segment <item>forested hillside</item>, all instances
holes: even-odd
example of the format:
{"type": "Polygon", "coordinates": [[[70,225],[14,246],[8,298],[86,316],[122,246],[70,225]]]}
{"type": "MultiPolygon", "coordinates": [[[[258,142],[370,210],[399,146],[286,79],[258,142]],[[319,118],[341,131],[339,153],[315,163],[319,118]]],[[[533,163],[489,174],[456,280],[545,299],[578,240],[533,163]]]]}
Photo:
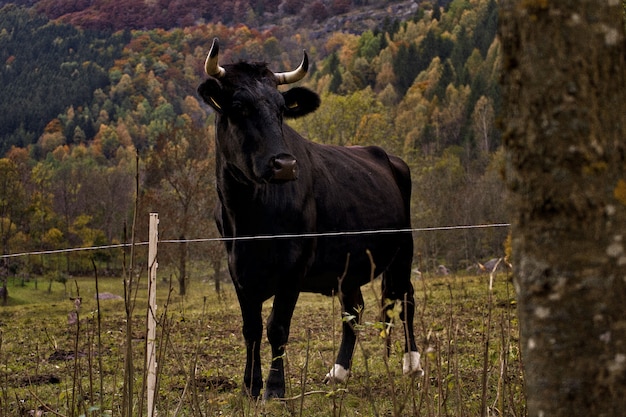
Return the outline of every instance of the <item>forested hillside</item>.
{"type": "MultiPolygon", "coordinates": [[[[74,27],[49,23],[47,18],[34,12],[10,6],[1,9],[0,28],[0,60],[3,64],[0,79],[2,87],[0,106],[0,135],[2,142],[0,149],[3,154],[12,146],[26,146],[34,143],[52,118],[66,111],[69,104],[79,107],[88,107],[92,101],[94,91],[109,85],[108,69],[121,54],[124,46],[131,38],[127,33],[119,32],[113,36],[81,31],[74,27]]],[[[94,133],[91,124],[81,124],[87,137],[93,137],[94,133]]]]}
{"type": "MultiPolygon", "coordinates": [[[[85,28],[98,29],[147,29],[160,28],[167,29],[191,26],[200,23],[223,23],[227,25],[245,24],[250,27],[262,28],[271,26],[298,27],[326,26],[336,18],[345,22],[350,21],[357,26],[343,29],[356,30],[365,18],[380,19],[383,14],[393,14],[397,18],[406,17],[407,13],[418,9],[417,2],[404,0],[281,0],[244,0],[232,1],[210,0],[126,0],[122,2],[114,0],[84,0],[71,2],[64,0],[40,0],[35,2],[37,10],[52,18],[85,28]]],[[[439,0],[430,3],[445,7],[451,0],[439,0]]]]}
{"type": "MultiPolygon", "coordinates": [[[[412,168],[414,183],[414,227],[424,227],[503,222],[507,220],[499,177],[501,139],[494,123],[501,99],[498,87],[499,43],[495,39],[497,12],[496,0],[455,0],[442,6],[426,2],[405,7],[408,2],[385,2],[389,8],[398,3],[411,12],[406,19],[389,12],[384,19],[361,20],[359,32],[350,17],[374,12],[368,1],[315,1],[289,13],[289,5],[305,4],[297,1],[272,2],[190,2],[166,3],[178,13],[194,4],[184,19],[150,22],[148,14],[139,23],[140,7],[164,7],[165,2],[125,2],[122,11],[103,1],[68,2],[42,1],[30,9],[9,4],[0,10],[0,81],[0,125],[1,149],[0,232],[4,253],[117,242],[123,239],[124,224],[131,221],[134,207],[135,157],[139,160],[140,217],[157,210],[162,218],[161,238],[169,239],[216,236],[209,213],[214,202],[211,111],[198,100],[195,90],[203,78],[203,63],[213,37],[220,37],[223,63],[242,59],[267,61],[274,70],[287,70],[297,65],[305,48],[313,64],[303,83],[322,95],[322,107],[313,114],[292,124],[313,141],[341,144],[378,144],[405,158],[412,168]],[[301,12],[316,4],[325,20],[308,26],[301,12]],[[246,6],[247,18],[242,22],[217,8],[246,6]],[[301,25],[268,25],[267,21],[278,16],[301,25]],[[343,29],[326,33],[319,29],[331,21],[343,29]],[[116,25],[85,23],[115,17],[116,25]],[[341,21],[332,8],[347,5],[341,21]],[[216,16],[224,17],[223,22],[213,22],[216,16]]],[[[457,269],[501,253],[507,229],[488,229],[481,231],[419,233],[416,245],[426,269],[444,263],[457,269]]],[[[47,266],[15,262],[10,267],[43,271],[47,266]]],[[[68,256],[61,268],[70,271],[83,268],[68,256]]],[[[190,247],[185,256],[206,256],[207,249],[190,247]]],[[[220,251],[211,256],[219,261],[220,251]]]]}

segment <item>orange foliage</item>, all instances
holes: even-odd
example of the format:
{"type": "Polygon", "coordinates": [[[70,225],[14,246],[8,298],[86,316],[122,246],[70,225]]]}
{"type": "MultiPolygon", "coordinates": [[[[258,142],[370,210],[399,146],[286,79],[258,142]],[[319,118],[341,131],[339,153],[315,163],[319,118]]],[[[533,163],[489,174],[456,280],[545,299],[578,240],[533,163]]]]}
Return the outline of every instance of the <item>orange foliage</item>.
{"type": "Polygon", "coordinates": [[[14,146],[7,152],[6,157],[18,165],[26,165],[30,158],[28,150],[25,148],[19,148],[14,146]]]}
{"type": "Polygon", "coordinates": [[[61,122],[59,119],[55,118],[48,123],[44,129],[44,133],[49,133],[51,134],[63,131],[63,127],[61,122]]]}

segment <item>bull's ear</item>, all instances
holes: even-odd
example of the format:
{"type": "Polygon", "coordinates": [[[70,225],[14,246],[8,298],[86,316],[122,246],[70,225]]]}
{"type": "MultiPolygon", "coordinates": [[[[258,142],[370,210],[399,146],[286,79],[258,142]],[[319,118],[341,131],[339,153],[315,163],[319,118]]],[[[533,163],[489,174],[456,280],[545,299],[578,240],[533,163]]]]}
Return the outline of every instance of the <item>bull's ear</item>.
{"type": "Polygon", "coordinates": [[[223,109],[225,105],[223,90],[221,83],[217,79],[213,78],[209,78],[198,87],[197,91],[204,101],[206,103],[212,107],[219,113],[223,113],[223,109]]]}
{"type": "Polygon", "coordinates": [[[284,115],[288,118],[297,118],[315,111],[319,106],[321,101],[319,95],[309,89],[302,87],[295,87],[283,93],[282,92],[285,102],[285,108],[284,115]]]}

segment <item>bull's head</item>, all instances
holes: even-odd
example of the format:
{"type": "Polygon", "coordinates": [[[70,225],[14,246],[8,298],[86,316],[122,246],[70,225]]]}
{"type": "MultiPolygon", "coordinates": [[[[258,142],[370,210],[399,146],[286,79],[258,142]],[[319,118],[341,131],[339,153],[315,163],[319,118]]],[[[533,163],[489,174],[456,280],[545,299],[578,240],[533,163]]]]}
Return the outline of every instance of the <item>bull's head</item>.
{"type": "Polygon", "coordinates": [[[198,91],[203,100],[217,112],[216,135],[218,150],[230,169],[236,172],[237,178],[243,176],[252,182],[280,182],[296,180],[298,170],[297,162],[289,142],[289,135],[294,134],[283,123],[283,117],[296,118],[312,112],[319,106],[320,100],[317,94],[305,88],[296,87],[282,93],[277,90],[277,85],[294,83],[302,79],[308,71],[308,58],[305,51],[302,62],[297,69],[289,72],[274,73],[267,68],[266,64],[258,63],[251,64],[244,62],[222,66],[218,63],[219,45],[215,38],[205,64],[205,69],[209,78],[199,86],[198,91]]]}

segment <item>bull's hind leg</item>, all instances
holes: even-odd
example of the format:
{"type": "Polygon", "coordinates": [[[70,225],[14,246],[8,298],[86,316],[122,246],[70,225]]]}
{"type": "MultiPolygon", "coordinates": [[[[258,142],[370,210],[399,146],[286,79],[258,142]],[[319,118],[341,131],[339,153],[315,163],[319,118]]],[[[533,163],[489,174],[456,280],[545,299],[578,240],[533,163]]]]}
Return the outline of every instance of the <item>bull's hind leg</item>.
{"type": "Polygon", "coordinates": [[[327,383],[332,382],[342,383],[348,378],[357,336],[357,332],[356,328],[360,321],[364,303],[361,290],[358,287],[355,291],[340,294],[341,299],[343,316],[342,325],[342,338],[335,364],[327,374],[324,381],[327,383]]]}
{"type": "Polygon", "coordinates": [[[400,251],[387,271],[383,274],[382,287],[382,312],[387,332],[386,336],[387,354],[389,356],[391,345],[391,324],[394,318],[394,307],[398,301],[401,307],[399,318],[404,331],[405,339],[405,353],[403,359],[403,374],[423,373],[420,362],[420,357],[415,340],[414,327],[415,303],[413,286],[411,280],[412,245],[407,245],[405,249],[400,251]]]}

